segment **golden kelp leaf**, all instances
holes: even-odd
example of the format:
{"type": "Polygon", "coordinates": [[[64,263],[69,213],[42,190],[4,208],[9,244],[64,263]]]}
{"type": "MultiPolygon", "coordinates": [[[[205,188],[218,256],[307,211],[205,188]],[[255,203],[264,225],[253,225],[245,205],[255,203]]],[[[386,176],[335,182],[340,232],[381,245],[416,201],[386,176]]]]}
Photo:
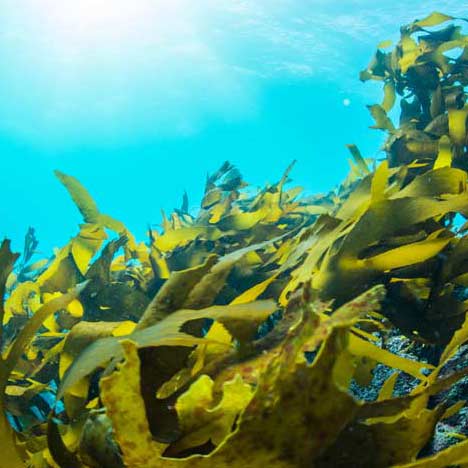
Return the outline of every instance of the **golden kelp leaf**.
{"type": "Polygon", "coordinates": [[[425,220],[450,212],[463,211],[467,209],[468,196],[464,193],[446,200],[439,201],[422,197],[418,198],[400,198],[392,200],[385,200],[370,207],[368,211],[359,220],[344,241],[341,250],[358,255],[361,250],[375,242],[381,239],[393,236],[404,225],[408,226],[410,220],[410,225],[414,225],[425,220]]]}
{"type": "Polygon", "coordinates": [[[99,212],[98,207],[89,193],[76,178],[65,174],[60,171],[56,170],[55,174],[68,191],[74,202],[77,206],[85,221],[84,222],[98,224],[99,212]]]}
{"type": "Polygon", "coordinates": [[[164,327],[168,329],[179,329],[185,322],[197,320],[204,318],[212,319],[221,322],[232,336],[241,342],[245,342],[251,340],[255,336],[258,326],[277,310],[277,306],[275,302],[271,300],[263,300],[244,304],[220,306],[213,306],[200,310],[181,310],[167,317],[164,323],[164,327]]]}
{"type": "Polygon", "coordinates": [[[86,279],[93,279],[91,287],[102,287],[102,285],[111,281],[111,270],[115,255],[118,251],[127,241],[127,236],[121,236],[117,239],[115,239],[107,243],[101,251],[99,256],[88,269],[86,275],[86,279]]]}
{"type": "Polygon", "coordinates": [[[283,192],[283,199],[288,200],[286,201],[291,201],[298,197],[304,190],[304,187],[300,186],[296,186],[296,187],[291,188],[283,192]]]}
{"type": "Polygon", "coordinates": [[[346,391],[342,391],[330,376],[334,375],[334,366],[344,346],[341,333],[331,333],[312,365],[308,365],[296,355],[287,341],[279,358],[273,361],[260,381],[258,389],[250,403],[242,415],[236,431],[208,460],[212,463],[206,466],[234,467],[251,466],[255,467],[268,466],[287,468],[300,466],[304,460],[312,461],[335,439],[337,435],[352,418],[358,407],[346,391]]]}
{"type": "Polygon", "coordinates": [[[444,350],[440,357],[439,361],[440,365],[445,363],[452,357],[453,357],[461,345],[468,341],[468,316],[466,316],[465,320],[461,327],[457,330],[455,332],[452,338],[444,350]]]}
{"type": "MultiPolygon", "coordinates": [[[[170,315],[164,320],[150,327],[135,331],[127,337],[135,342],[139,347],[172,346],[192,347],[201,344],[208,344],[214,341],[204,338],[197,338],[179,331],[186,322],[203,319],[212,319],[218,321],[225,326],[232,336],[242,342],[248,341],[255,335],[259,325],[276,310],[276,304],[272,301],[258,301],[250,304],[215,306],[200,310],[181,310],[170,315]]],[[[71,364],[63,378],[57,394],[57,399],[61,399],[67,390],[100,367],[105,365],[112,359],[122,359],[122,351],[119,339],[112,337],[99,339],[83,350],[83,351],[71,364]]],[[[230,345],[226,344],[226,350],[230,345]]]]}
{"type": "Polygon", "coordinates": [[[103,241],[107,238],[107,236],[102,228],[98,225],[91,225],[82,225],[80,231],[79,235],[74,238],[71,243],[71,254],[81,274],[85,275],[91,260],[101,246],[103,241]]]}
{"type": "Polygon", "coordinates": [[[222,234],[220,230],[214,227],[208,226],[191,226],[189,227],[182,227],[178,229],[172,229],[163,233],[163,234],[156,236],[154,240],[154,245],[162,252],[167,252],[171,251],[177,247],[184,246],[198,238],[201,237],[207,240],[216,240],[220,238],[222,234]]]}
{"type": "Polygon", "coordinates": [[[168,279],[170,275],[170,271],[166,260],[162,253],[158,251],[154,246],[150,252],[150,261],[154,274],[158,277],[162,279],[168,279]]]}
{"type": "Polygon", "coordinates": [[[468,441],[464,441],[451,446],[441,451],[434,455],[428,457],[424,457],[416,461],[409,463],[395,465],[394,468],[446,468],[450,466],[465,466],[468,462],[468,441]]]}
{"type": "Polygon", "coordinates": [[[29,345],[34,336],[39,329],[46,318],[56,312],[56,311],[67,307],[67,305],[77,297],[85,287],[87,283],[82,283],[66,293],[48,302],[38,309],[21,330],[19,334],[11,346],[6,352],[5,363],[10,373],[14,368],[22,354],[29,345]]]}
{"type": "Polygon", "coordinates": [[[218,189],[219,188],[215,188],[206,192],[203,199],[201,203],[201,207],[206,209],[218,203],[219,203],[222,198],[222,190],[218,189]]]}
{"type": "Polygon", "coordinates": [[[375,345],[350,333],[348,349],[353,355],[370,358],[387,366],[392,368],[401,370],[418,379],[426,381],[425,370],[435,368],[432,365],[404,358],[388,351],[375,345]]]}
{"type": "MultiPolygon", "coordinates": [[[[378,468],[392,467],[404,460],[414,459],[418,453],[431,437],[434,427],[442,411],[441,406],[433,410],[424,410],[416,415],[409,416],[401,407],[397,415],[362,422],[358,419],[349,426],[340,434],[335,442],[319,461],[318,466],[322,468],[330,466],[372,466],[378,468]],[[355,447],[361,448],[358,452],[355,447]]],[[[402,403],[404,399],[395,398],[385,401],[391,403],[402,403]]]]}
{"type": "Polygon", "coordinates": [[[232,204],[232,200],[231,197],[226,197],[223,201],[215,205],[210,209],[210,213],[211,215],[209,219],[209,223],[211,224],[215,224],[219,222],[224,215],[228,212],[232,204]]]}
{"type": "Polygon", "coordinates": [[[107,414],[112,421],[114,436],[122,452],[122,456],[126,465],[133,468],[158,468],[163,463],[159,460],[166,445],[153,441],[151,435],[146,417],[145,405],[140,393],[140,361],[138,356],[136,344],[129,340],[125,340],[120,343],[123,349],[125,360],[111,375],[102,378],[100,382],[101,398],[106,408],[107,414]]]}
{"type": "Polygon", "coordinates": [[[392,397],[397,379],[399,377],[399,373],[398,372],[394,372],[386,379],[379,392],[378,396],[377,401],[381,401],[390,400],[392,397]]]}
{"type": "Polygon", "coordinates": [[[385,83],[384,88],[384,98],[382,103],[381,106],[386,113],[390,112],[393,107],[395,103],[396,96],[395,91],[395,86],[393,81],[389,81],[385,83]]]}
{"type": "Polygon", "coordinates": [[[192,447],[200,446],[210,441],[216,446],[222,443],[231,432],[235,422],[239,415],[249,403],[253,395],[253,388],[244,382],[238,373],[234,379],[223,383],[223,394],[221,399],[216,405],[213,393],[213,382],[209,376],[203,375],[193,383],[187,391],[178,398],[176,408],[184,436],[171,446],[171,453],[177,453],[192,447]]]}
{"type": "Polygon", "coordinates": [[[57,359],[57,358],[63,350],[64,340],[61,340],[54,346],[46,351],[43,355],[41,363],[37,366],[35,366],[32,372],[28,376],[32,378],[37,374],[45,367],[51,363],[51,361],[57,359]]]}
{"type": "Polygon", "coordinates": [[[448,167],[441,167],[441,168],[427,171],[415,178],[401,190],[391,196],[390,198],[417,197],[439,197],[446,194],[459,194],[466,191],[466,172],[462,170],[448,167]]]}
{"type": "MultiPolygon", "coordinates": [[[[315,321],[314,314],[307,314],[304,322],[300,320],[289,331],[289,337],[280,347],[264,353],[258,358],[243,365],[236,365],[233,374],[228,372],[227,376],[235,377],[237,372],[247,375],[254,368],[253,372],[262,370],[255,394],[239,420],[231,435],[223,442],[207,457],[195,456],[176,462],[183,466],[199,467],[240,468],[246,466],[255,467],[268,466],[276,468],[290,468],[300,466],[300,460],[312,461],[315,453],[319,453],[336,435],[351,417],[357,407],[347,392],[338,390],[342,377],[335,370],[335,364],[340,360],[340,369],[348,368],[340,357],[345,344],[344,335],[335,333],[325,338],[325,345],[319,352],[312,365],[307,364],[303,352],[304,341],[308,338],[313,329],[315,321]],[[258,359],[265,362],[260,368],[257,364],[258,359]],[[322,394],[326,394],[329,398],[322,400],[322,394]],[[298,447],[297,436],[302,442],[298,447]],[[296,391],[300,387],[302,392],[296,391]]],[[[231,380],[223,374],[221,383],[231,380]]]]}
{"type": "MultiPolygon", "coordinates": [[[[355,359],[353,361],[355,365],[355,370],[351,366],[348,370],[349,375],[349,379],[354,378],[355,382],[359,385],[363,387],[369,386],[372,382],[374,370],[378,362],[367,356],[363,356],[359,357],[354,355],[355,359]]],[[[348,360],[345,360],[345,365],[348,365],[348,360]]],[[[342,371],[343,375],[346,372],[342,371]]]]}
{"type": "Polygon", "coordinates": [[[433,169],[438,169],[444,167],[450,167],[452,163],[452,155],[450,138],[446,135],[443,135],[439,140],[439,149],[437,158],[434,164],[433,169]]]}
{"type": "MultiPolygon", "coordinates": [[[[434,119],[439,118],[439,122],[445,124],[446,122],[446,115],[440,115],[444,112],[445,108],[445,104],[443,99],[442,90],[440,85],[432,92],[430,108],[431,115],[434,119]]],[[[425,131],[429,133],[433,133],[426,127],[425,131]]]]}
{"type": "Polygon", "coordinates": [[[239,304],[243,304],[255,301],[268,287],[276,278],[280,272],[277,272],[265,280],[259,283],[245,291],[239,296],[234,299],[231,303],[232,305],[239,304]]]}
{"type": "Polygon", "coordinates": [[[48,384],[35,381],[31,379],[28,379],[28,385],[21,385],[9,384],[6,388],[5,393],[7,397],[22,397],[28,400],[37,394],[48,388],[48,384]]]}
{"type": "Polygon", "coordinates": [[[372,434],[375,456],[376,465],[381,467],[392,466],[405,460],[410,460],[414,459],[430,438],[436,424],[445,409],[441,405],[432,410],[424,409],[415,415],[404,412],[396,417],[383,418],[378,421],[371,421],[369,420],[364,423],[368,426],[368,431],[372,434]]]}
{"type": "Polygon", "coordinates": [[[177,309],[181,308],[191,292],[202,279],[210,270],[217,260],[217,255],[209,255],[203,264],[185,270],[172,272],[169,278],[164,284],[153,299],[146,309],[138,324],[137,329],[142,329],[155,324],[177,309]]]}
{"type": "Polygon", "coordinates": [[[374,174],[372,178],[371,189],[371,202],[374,203],[383,200],[385,197],[385,191],[387,187],[389,175],[388,161],[383,161],[377,169],[374,174]]]}
{"type": "Polygon", "coordinates": [[[453,18],[455,17],[438,12],[433,12],[422,20],[418,20],[413,23],[413,25],[423,28],[428,27],[436,26],[444,22],[455,19],[453,18]]]}
{"type": "MultiPolygon", "coordinates": [[[[6,356],[0,360],[0,448],[3,459],[8,460],[9,465],[13,468],[18,468],[24,466],[15,443],[15,437],[12,429],[6,418],[5,412],[4,393],[8,380],[9,376],[17,364],[19,359],[44,320],[58,309],[65,307],[72,300],[78,295],[81,289],[78,287],[59,298],[53,300],[41,307],[22,329],[10,348],[6,352],[6,356]]],[[[0,297],[1,312],[0,317],[3,321],[3,311],[4,275],[6,277],[16,258],[9,250],[9,243],[5,241],[0,248],[0,291],[2,294],[0,297]]],[[[0,346],[2,337],[0,333],[0,346]]]]}
{"type": "Polygon", "coordinates": [[[83,276],[77,267],[76,264],[71,255],[71,247],[72,239],[69,243],[58,251],[49,266],[36,280],[43,293],[48,292],[53,293],[59,291],[64,292],[83,280],[83,276]]]}
{"type": "Polygon", "coordinates": [[[236,213],[225,216],[217,223],[217,227],[223,231],[232,230],[238,231],[247,230],[252,228],[262,220],[264,216],[264,212],[261,210],[256,210],[258,211],[248,212],[236,213]]]}
{"type": "Polygon", "coordinates": [[[442,415],[441,414],[440,420],[444,420],[449,418],[456,414],[466,405],[466,401],[464,400],[460,400],[452,405],[446,409],[442,415]]]}
{"type": "Polygon", "coordinates": [[[8,323],[13,315],[25,315],[32,312],[33,314],[40,306],[40,288],[37,282],[27,281],[17,285],[5,302],[4,308],[5,312],[4,317],[4,324],[8,323]]]}
{"type": "Polygon", "coordinates": [[[364,175],[369,174],[369,169],[357,146],[353,144],[347,144],[346,147],[348,148],[352,155],[355,162],[359,169],[364,175]]]}
{"type": "Polygon", "coordinates": [[[94,200],[86,189],[76,178],[63,173],[63,172],[56,170],[55,174],[60,181],[65,187],[82,215],[86,223],[99,224],[112,230],[119,233],[126,230],[124,225],[120,221],[116,220],[108,215],[100,213],[94,200]]]}
{"type": "Polygon", "coordinates": [[[407,34],[402,35],[399,45],[401,49],[401,55],[399,61],[399,65],[403,74],[407,73],[408,69],[414,65],[421,54],[421,51],[417,43],[407,34]]]}
{"type": "Polygon", "coordinates": [[[385,252],[372,257],[369,257],[363,260],[363,265],[369,268],[377,270],[386,271],[423,262],[435,256],[447,246],[451,242],[452,238],[439,238],[437,239],[428,239],[418,242],[408,244],[385,252]]]}
{"type": "Polygon", "coordinates": [[[396,129],[393,124],[387,115],[386,110],[381,106],[376,104],[374,105],[367,106],[371,114],[375,121],[375,124],[370,128],[374,128],[388,131],[392,132],[396,129]]]}
{"type": "MultiPolygon", "coordinates": [[[[63,344],[63,349],[60,355],[59,366],[59,376],[62,380],[70,365],[80,356],[81,352],[94,342],[105,337],[115,336],[114,333],[123,322],[91,322],[81,321],[73,327],[66,337],[63,344]]],[[[77,381],[67,389],[65,400],[67,412],[70,417],[76,416],[85,407],[89,384],[88,379],[84,378],[77,381]]]]}
{"type": "Polygon", "coordinates": [[[226,281],[229,274],[232,270],[234,266],[242,257],[230,256],[228,255],[218,260],[210,269],[191,290],[183,303],[183,308],[190,309],[199,309],[212,305],[221,289],[225,286],[226,281]]]}
{"type": "MultiPolygon", "coordinates": [[[[197,358],[197,363],[200,368],[209,360],[213,357],[226,352],[227,348],[232,342],[232,336],[220,322],[214,322],[205,336],[205,339],[214,341],[198,346],[194,352],[194,354],[197,358]]],[[[192,374],[196,374],[200,369],[196,369],[196,365],[192,370],[192,374]]]]}
{"type": "Polygon", "coordinates": [[[449,134],[452,141],[456,144],[462,146],[465,144],[466,136],[466,122],[468,114],[468,106],[463,109],[448,109],[449,129],[449,134]]]}
{"type": "Polygon", "coordinates": [[[84,311],[82,303],[77,299],[75,299],[68,304],[67,309],[71,316],[77,318],[81,318],[83,315],[84,311]]]}
{"type": "Polygon", "coordinates": [[[373,175],[369,175],[362,180],[361,180],[356,188],[350,193],[349,198],[342,203],[335,215],[338,219],[347,221],[358,217],[367,209],[367,205],[370,199],[371,190],[371,186],[373,179],[373,175]]]}
{"type": "MultiPolygon", "coordinates": [[[[217,311],[220,316],[238,313],[238,309],[227,311],[220,311],[216,308],[210,308],[200,311],[182,311],[175,313],[164,320],[150,327],[135,331],[126,337],[136,343],[140,347],[172,346],[193,347],[200,344],[206,344],[213,341],[203,338],[198,338],[178,331],[187,320],[195,320],[203,318],[213,318],[217,311]]],[[[68,389],[100,367],[105,366],[112,358],[117,360],[123,357],[120,343],[124,337],[109,337],[96,340],[82,351],[76,359],[72,361],[63,378],[57,394],[57,399],[61,398],[68,389]]],[[[265,309],[269,305],[265,305],[263,321],[274,307],[265,309]]],[[[255,319],[250,327],[255,328],[256,324],[255,319]]],[[[244,318],[247,322],[250,318],[244,318]]]]}
{"type": "Polygon", "coordinates": [[[121,336],[126,336],[134,332],[136,325],[137,324],[131,321],[124,321],[119,323],[117,327],[113,329],[112,334],[112,335],[116,337],[121,336]]]}
{"type": "Polygon", "coordinates": [[[347,328],[355,324],[363,316],[380,311],[381,307],[381,302],[385,297],[386,291],[384,285],[377,285],[339,307],[331,316],[322,317],[311,335],[311,337],[305,341],[304,351],[314,351],[333,330],[339,328],[347,328]]]}
{"type": "MultiPolygon", "coordinates": [[[[312,284],[315,289],[320,290],[324,298],[341,298],[344,290],[357,295],[360,291],[355,287],[361,283],[365,284],[376,278],[376,272],[365,268],[358,258],[361,252],[369,246],[383,238],[387,238],[396,234],[402,225],[407,225],[410,218],[414,224],[442,213],[446,210],[453,211],[466,208],[467,195],[463,194],[444,201],[437,201],[432,199],[418,198],[404,198],[392,200],[384,200],[372,204],[366,212],[349,231],[342,241],[339,250],[325,258],[320,267],[320,271],[312,277],[312,284]]],[[[307,259],[303,266],[307,265],[307,259]]],[[[348,295],[342,299],[348,299],[348,295]]]]}
{"type": "Polygon", "coordinates": [[[0,396],[0,405],[2,408],[2,414],[0,414],[0,448],[3,460],[8,462],[8,468],[25,468],[25,460],[22,459],[20,455],[20,451],[17,447],[15,441],[16,435],[3,412],[3,396],[0,396]]]}
{"type": "Polygon", "coordinates": [[[378,49],[383,49],[387,48],[391,46],[393,42],[392,40],[383,40],[385,41],[381,41],[377,46],[378,49]]]}
{"type": "Polygon", "coordinates": [[[361,463],[367,466],[386,467],[398,463],[402,460],[414,458],[420,449],[431,437],[435,423],[445,415],[446,411],[442,403],[433,410],[426,409],[429,396],[439,394],[443,390],[448,388],[466,375],[467,370],[459,371],[449,376],[435,380],[438,370],[437,368],[430,376],[413,390],[410,395],[392,398],[391,395],[395,381],[399,374],[395,373],[388,379],[381,391],[385,395],[376,401],[363,403],[355,421],[346,430],[341,433],[336,441],[325,454],[318,465],[324,468],[328,466],[352,466],[361,463]],[[359,452],[354,451],[355,446],[362,448],[359,452]]]}

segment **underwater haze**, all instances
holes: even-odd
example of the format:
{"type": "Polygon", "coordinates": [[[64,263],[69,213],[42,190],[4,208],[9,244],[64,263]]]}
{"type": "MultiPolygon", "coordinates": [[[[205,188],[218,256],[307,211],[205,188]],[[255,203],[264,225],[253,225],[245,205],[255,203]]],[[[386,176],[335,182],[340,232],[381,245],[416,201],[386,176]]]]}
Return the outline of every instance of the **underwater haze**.
{"type": "Polygon", "coordinates": [[[360,0],[335,1],[327,0],[112,0],[2,0],[0,43],[1,78],[0,83],[0,148],[2,160],[0,175],[0,236],[12,237],[14,249],[20,249],[28,226],[36,227],[40,250],[46,254],[74,234],[81,217],[52,171],[57,169],[78,178],[90,191],[102,211],[122,220],[141,240],[148,225],[161,222],[160,209],[170,210],[181,203],[183,192],[187,191],[191,209],[198,207],[206,176],[227,159],[239,168],[247,182],[257,185],[278,180],[293,158],[298,161],[290,177],[310,193],[325,192],[341,181],[348,171],[346,144],[357,143],[365,157],[377,157],[384,135],[366,128],[373,123],[364,105],[380,100],[380,86],[360,83],[357,73],[366,66],[376,43],[385,38],[399,40],[398,24],[405,24],[438,8],[454,16],[466,14],[467,2],[458,0],[411,2],[383,0],[379,2],[360,0]]]}

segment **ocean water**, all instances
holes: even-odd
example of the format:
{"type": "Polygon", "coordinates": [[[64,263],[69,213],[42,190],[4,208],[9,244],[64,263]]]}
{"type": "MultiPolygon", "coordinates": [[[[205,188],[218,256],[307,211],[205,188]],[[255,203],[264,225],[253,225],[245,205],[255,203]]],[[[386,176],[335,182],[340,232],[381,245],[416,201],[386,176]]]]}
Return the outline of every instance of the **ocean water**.
{"type": "Polygon", "coordinates": [[[458,0],[435,1],[305,0],[113,0],[2,0],[0,43],[1,78],[0,83],[0,235],[11,238],[15,249],[20,249],[27,227],[34,226],[44,255],[73,235],[82,219],[53,173],[54,168],[76,177],[90,190],[101,210],[123,221],[141,239],[149,222],[156,225],[161,220],[160,209],[169,210],[180,204],[184,189],[188,192],[190,209],[197,210],[207,172],[213,172],[226,159],[235,164],[250,184],[259,185],[277,180],[293,158],[298,161],[291,178],[311,193],[328,191],[348,173],[346,143],[356,143],[366,157],[378,156],[383,134],[367,129],[372,122],[365,105],[380,101],[380,85],[359,82],[358,72],[366,66],[378,42],[384,38],[398,40],[398,27],[441,7],[453,16],[466,13],[466,3],[458,0]]]}

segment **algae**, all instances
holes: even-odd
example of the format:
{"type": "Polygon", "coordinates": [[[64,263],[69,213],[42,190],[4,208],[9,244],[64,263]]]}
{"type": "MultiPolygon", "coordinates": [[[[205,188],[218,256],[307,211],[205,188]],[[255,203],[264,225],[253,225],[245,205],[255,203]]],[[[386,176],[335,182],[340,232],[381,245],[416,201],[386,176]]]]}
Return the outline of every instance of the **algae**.
{"type": "Polygon", "coordinates": [[[326,195],[304,197],[298,187],[288,188],[292,162],[278,182],[252,193],[238,169],[226,162],[208,178],[198,214],[189,214],[187,193],[183,197],[181,208],[162,218],[161,229],[149,229],[147,242],[138,242],[123,223],[101,212],[90,193],[74,178],[59,171],[55,172],[84,218],[77,235],[51,257],[31,263],[38,242],[32,229],[27,233],[21,262],[5,240],[0,247],[0,393],[0,447],[9,467],[230,467],[420,466],[440,467],[468,463],[465,434],[450,434],[453,444],[433,454],[426,449],[438,424],[467,410],[463,395],[447,395],[468,373],[468,363],[456,359],[468,339],[468,224],[457,225],[455,215],[468,218],[466,92],[468,81],[468,37],[462,33],[461,19],[436,12],[401,28],[401,40],[392,50],[388,40],[381,43],[361,79],[383,81],[383,102],[368,107],[377,128],[388,134],[384,146],[386,159],[379,164],[362,156],[356,144],[349,144],[351,173],[341,185],[326,195]],[[371,386],[376,397],[360,399],[353,388],[371,386]],[[390,344],[397,336],[414,352],[395,350],[390,344]],[[394,123],[388,114],[398,102],[401,121],[394,123]],[[456,47],[464,50],[457,59],[445,54],[456,47]],[[412,386],[398,388],[400,379],[411,379],[412,386]],[[383,380],[376,379],[383,368],[391,370],[383,380]]]}

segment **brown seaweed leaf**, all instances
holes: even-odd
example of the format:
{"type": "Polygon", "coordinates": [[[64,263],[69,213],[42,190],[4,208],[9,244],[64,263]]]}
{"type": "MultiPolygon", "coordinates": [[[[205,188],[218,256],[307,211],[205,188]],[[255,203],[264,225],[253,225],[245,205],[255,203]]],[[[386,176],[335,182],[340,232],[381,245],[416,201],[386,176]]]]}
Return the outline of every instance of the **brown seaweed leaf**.
{"type": "Polygon", "coordinates": [[[211,341],[181,332],[182,327],[191,322],[207,319],[218,321],[225,326],[233,336],[240,341],[248,341],[252,339],[259,325],[276,310],[276,304],[272,301],[259,301],[251,304],[220,306],[214,306],[200,310],[182,310],[175,312],[154,325],[134,332],[121,338],[113,337],[99,339],[89,346],[74,360],[65,374],[58,392],[57,399],[61,398],[68,389],[100,367],[105,365],[112,359],[119,359],[123,357],[120,341],[125,338],[134,341],[139,347],[170,346],[182,346],[191,347],[211,341]]]}
{"type": "Polygon", "coordinates": [[[285,467],[301,466],[305,460],[311,460],[326,447],[357,410],[358,405],[345,390],[353,367],[350,356],[346,351],[346,325],[356,320],[359,315],[376,309],[383,290],[379,288],[359,298],[330,319],[326,328],[316,327],[318,318],[313,307],[291,329],[285,342],[262,356],[264,371],[257,375],[256,391],[249,384],[248,372],[257,373],[262,368],[254,366],[255,360],[234,366],[229,373],[222,373],[214,380],[202,374],[177,401],[176,406],[183,430],[187,432],[169,447],[153,441],[144,434],[149,434],[138,385],[128,386],[126,381],[138,382],[139,367],[135,343],[124,342],[126,360],[121,369],[101,381],[103,398],[123,453],[125,463],[130,466],[179,466],[245,466],[256,467],[266,463],[270,466],[285,467]],[[195,456],[179,460],[166,459],[165,456],[202,445],[208,440],[217,448],[208,458],[195,456]],[[311,339],[316,336],[315,346],[325,342],[312,365],[306,362],[303,346],[312,347],[311,339]],[[142,432],[140,437],[127,436],[126,421],[129,404],[132,409],[132,421],[142,432]],[[223,396],[214,407],[212,400],[215,387],[223,396]],[[120,401],[118,385],[126,387],[119,389],[129,395],[128,401],[120,401]],[[297,435],[302,440],[301,447],[297,447],[297,435]],[[324,394],[329,395],[325,401],[320,396],[324,394]],[[236,388],[232,398],[228,396],[236,388]]]}

